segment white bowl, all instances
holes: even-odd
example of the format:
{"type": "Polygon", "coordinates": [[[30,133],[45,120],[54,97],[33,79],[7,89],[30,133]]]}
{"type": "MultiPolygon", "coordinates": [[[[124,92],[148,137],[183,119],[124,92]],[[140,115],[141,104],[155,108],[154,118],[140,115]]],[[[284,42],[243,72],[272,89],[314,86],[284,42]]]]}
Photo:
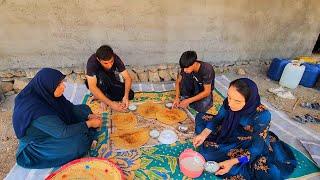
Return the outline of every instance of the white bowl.
{"type": "Polygon", "coordinates": [[[159,137],[160,134],[159,131],[155,130],[151,130],[149,134],[151,136],[149,137],[155,138],[159,137]]]}
{"type": "Polygon", "coordinates": [[[179,131],[184,133],[188,131],[188,126],[184,125],[180,125],[178,128],[179,131]]]}
{"type": "Polygon", "coordinates": [[[215,171],[219,170],[220,167],[218,163],[214,161],[207,161],[204,165],[206,171],[212,173],[217,172],[215,171]]]}
{"type": "Polygon", "coordinates": [[[160,134],[158,139],[160,143],[165,144],[170,144],[174,143],[178,140],[178,136],[177,135],[174,131],[169,129],[164,129],[166,130],[163,130],[160,134]]]}
{"type": "Polygon", "coordinates": [[[130,111],[135,111],[137,108],[137,106],[133,104],[130,104],[128,108],[130,111]]]}
{"type": "Polygon", "coordinates": [[[168,108],[172,108],[173,104],[174,103],[167,103],[164,105],[168,108]]]}

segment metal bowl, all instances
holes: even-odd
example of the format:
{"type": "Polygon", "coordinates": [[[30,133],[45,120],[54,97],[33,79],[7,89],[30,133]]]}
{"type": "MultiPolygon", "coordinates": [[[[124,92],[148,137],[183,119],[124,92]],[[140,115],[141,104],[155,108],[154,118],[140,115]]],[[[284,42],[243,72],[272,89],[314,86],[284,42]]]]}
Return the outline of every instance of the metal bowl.
{"type": "Polygon", "coordinates": [[[130,111],[135,111],[137,108],[137,106],[133,104],[130,104],[128,108],[130,111]]]}
{"type": "Polygon", "coordinates": [[[166,103],[165,106],[168,108],[172,108],[173,104],[174,103],[168,102],[170,103],[166,103]]]}
{"type": "Polygon", "coordinates": [[[184,133],[188,131],[189,127],[188,129],[188,126],[184,125],[180,125],[178,128],[179,131],[184,133]]]}

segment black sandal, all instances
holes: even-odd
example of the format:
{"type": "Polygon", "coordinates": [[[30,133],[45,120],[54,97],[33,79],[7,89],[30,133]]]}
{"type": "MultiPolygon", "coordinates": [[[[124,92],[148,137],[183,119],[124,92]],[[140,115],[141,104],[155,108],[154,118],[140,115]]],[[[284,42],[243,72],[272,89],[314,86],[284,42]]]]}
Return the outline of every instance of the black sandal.
{"type": "Polygon", "coordinates": [[[299,105],[304,108],[312,109],[316,110],[320,110],[320,104],[319,103],[315,103],[306,102],[302,103],[299,105]]]}
{"type": "Polygon", "coordinates": [[[313,109],[320,110],[320,104],[318,103],[312,103],[311,106],[313,109]]]}
{"type": "Polygon", "coordinates": [[[308,122],[305,118],[303,118],[300,116],[294,116],[292,119],[300,123],[304,124],[308,122]]]}
{"type": "Polygon", "coordinates": [[[320,119],[312,116],[310,114],[306,114],[303,116],[296,116],[292,118],[294,120],[298,122],[303,124],[307,123],[320,124],[320,119]]]}
{"type": "Polygon", "coordinates": [[[317,118],[312,116],[309,114],[305,114],[304,118],[305,117],[306,120],[307,118],[308,122],[318,124],[316,123],[320,123],[320,119],[317,118]]]}

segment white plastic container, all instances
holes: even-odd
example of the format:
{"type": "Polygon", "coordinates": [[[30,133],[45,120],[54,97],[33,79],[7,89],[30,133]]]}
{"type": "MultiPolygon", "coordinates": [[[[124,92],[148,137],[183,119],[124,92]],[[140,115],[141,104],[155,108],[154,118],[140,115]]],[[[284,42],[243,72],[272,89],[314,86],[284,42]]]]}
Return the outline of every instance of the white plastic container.
{"type": "Polygon", "coordinates": [[[178,139],[178,138],[177,134],[172,130],[170,129],[166,129],[162,131],[161,132],[158,138],[159,142],[163,144],[171,144],[175,143],[178,139]]]}
{"type": "Polygon", "coordinates": [[[285,67],[279,82],[280,85],[291,89],[295,89],[298,86],[301,79],[305,70],[305,66],[303,65],[300,66],[300,63],[294,62],[287,64],[285,67]]]}

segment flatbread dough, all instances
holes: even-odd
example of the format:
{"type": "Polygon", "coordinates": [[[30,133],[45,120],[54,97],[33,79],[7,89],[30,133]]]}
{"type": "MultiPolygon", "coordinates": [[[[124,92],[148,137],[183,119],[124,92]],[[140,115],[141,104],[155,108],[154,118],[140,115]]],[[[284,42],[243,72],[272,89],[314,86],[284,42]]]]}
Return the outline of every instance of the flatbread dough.
{"type": "Polygon", "coordinates": [[[119,113],[114,113],[111,117],[112,125],[118,129],[130,129],[134,128],[137,124],[137,119],[135,115],[131,112],[127,113],[123,113],[117,112],[119,113]]]}
{"type": "Polygon", "coordinates": [[[147,128],[136,128],[134,129],[118,130],[112,134],[111,133],[110,137],[114,144],[116,148],[121,149],[134,149],[139,148],[143,145],[147,143],[149,139],[149,131],[151,131],[147,128]]]}
{"type": "Polygon", "coordinates": [[[145,118],[152,119],[156,119],[156,112],[160,111],[163,107],[164,109],[163,105],[150,102],[145,102],[147,103],[144,103],[138,106],[137,113],[145,118]]]}
{"type": "Polygon", "coordinates": [[[157,120],[163,123],[168,125],[172,125],[176,123],[181,122],[187,119],[187,114],[183,111],[179,109],[175,109],[161,108],[156,114],[156,116],[157,120]]]}

